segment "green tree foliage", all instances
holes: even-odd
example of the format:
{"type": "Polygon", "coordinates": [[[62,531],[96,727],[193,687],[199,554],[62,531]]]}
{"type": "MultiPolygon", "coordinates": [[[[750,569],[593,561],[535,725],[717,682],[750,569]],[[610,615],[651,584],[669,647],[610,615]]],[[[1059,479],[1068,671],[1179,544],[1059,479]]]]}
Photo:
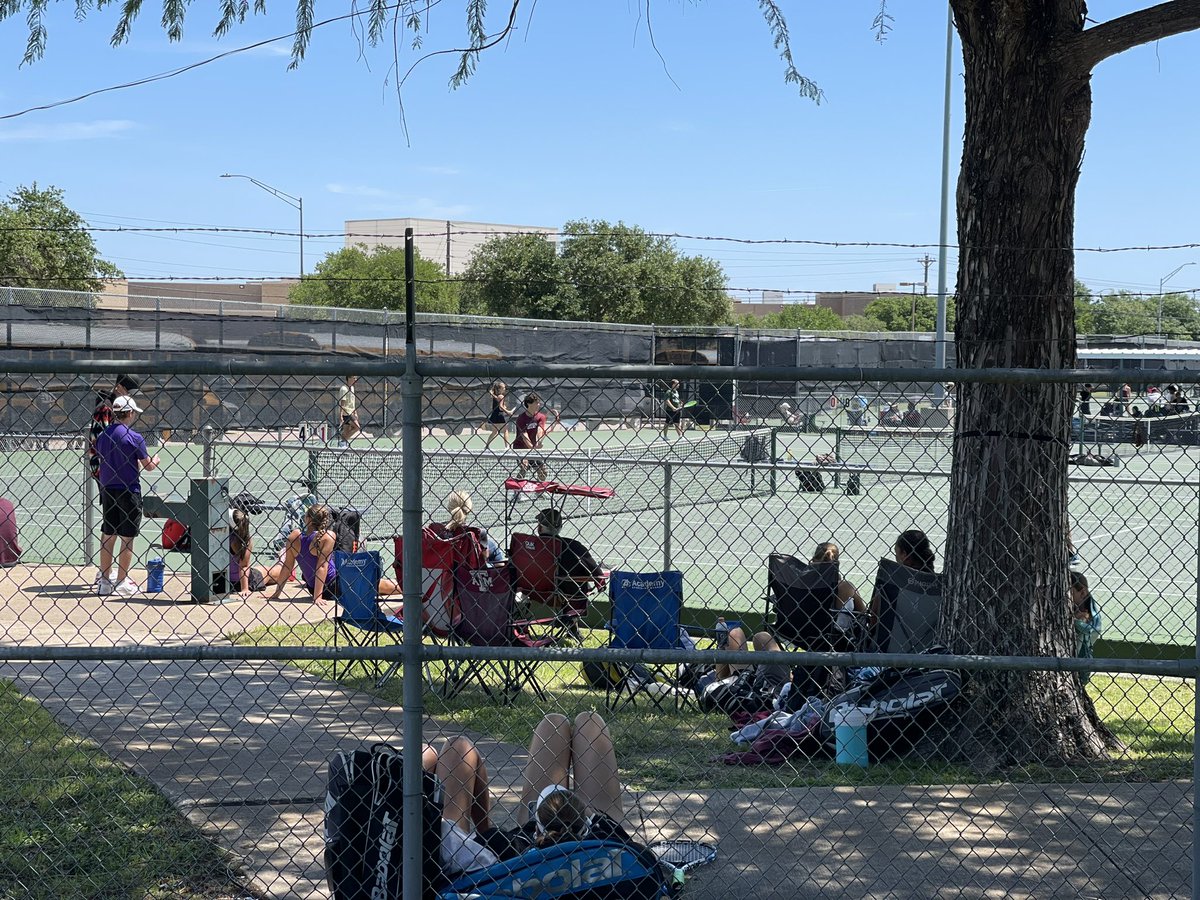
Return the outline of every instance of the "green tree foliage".
{"type": "Polygon", "coordinates": [[[562,276],[576,296],[582,316],[586,320],[671,325],[711,325],[731,322],[732,314],[725,276],[719,264],[705,257],[682,256],[669,238],[650,235],[639,227],[599,220],[579,220],[566,223],[560,260],[562,276]]]}
{"type": "Polygon", "coordinates": [[[821,331],[837,331],[847,329],[844,320],[829,308],[810,304],[796,303],[785,305],[782,310],[759,317],[745,316],[740,318],[738,324],[749,328],[821,331]]]}
{"type": "Polygon", "coordinates": [[[887,329],[883,322],[873,316],[865,315],[848,315],[843,318],[844,326],[845,330],[854,332],[865,333],[878,333],[886,331],[887,329]]]}
{"type": "MultiPolygon", "coordinates": [[[[868,318],[875,319],[883,325],[883,330],[905,332],[931,332],[936,330],[937,297],[922,295],[888,295],[877,298],[866,307],[865,314],[868,318]]],[[[954,301],[952,297],[947,297],[947,330],[952,329],[954,324],[954,301]]]]}
{"type": "Polygon", "coordinates": [[[1096,333],[1094,326],[1092,306],[1094,299],[1088,286],[1076,278],[1074,292],[1074,299],[1076,330],[1077,334],[1092,334],[1096,333]]]}
{"type": "Polygon", "coordinates": [[[467,269],[463,292],[463,311],[494,316],[674,325],[707,325],[728,323],[733,319],[724,275],[719,264],[707,258],[684,256],[668,238],[647,234],[643,229],[619,223],[581,220],[566,223],[559,254],[552,243],[538,236],[520,235],[492,238],[478,250],[467,269]]]}
{"type": "Polygon", "coordinates": [[[65,204],[63,192],[53,186],[40,190],[36,184],[16,188],[0,206],[0,285],[7,286],[93,292],[101,290],[103,279],[122,277],[122,272],[112,263],[101,258],[84,220],[65,204]]]}
{"type": "MultiPolygon", "coordinates": [[[[369,251],[364,244],[333,251],[317,264],[314,274],[308,275],[288,293],[292,304],[350,308],[403,310],[406,272],[404,249],[378,246],[369,251]]],[[[456,313],[460,310],[456,285],[448,283],[440,266],[417,253],[415,257],[416,308],[424,312],[456,313]]]]}
{"type": "Polygon", "coordinates": [[[542,236],[530,234],[515,234],[491,238],[476,250],[465,272],[461,288],[463,313],[519,318],[576,320],[581,317],[577,299],[573,292],[564,290],[561,269],[555,244],[542,236]]]}
{"type": "Polygon", "coordinates": [[[1088,310],[1094,333],[1109,335],[1136,335],[1161,333],[1173,338],[1192,339],[1200,332],[1200,318],[1195,301],[1187,294],[1141,295],[1123,291],[1093,297],[1088,310]],[[1161,329],[1159,323],[1161,301],[1161,329]]]}

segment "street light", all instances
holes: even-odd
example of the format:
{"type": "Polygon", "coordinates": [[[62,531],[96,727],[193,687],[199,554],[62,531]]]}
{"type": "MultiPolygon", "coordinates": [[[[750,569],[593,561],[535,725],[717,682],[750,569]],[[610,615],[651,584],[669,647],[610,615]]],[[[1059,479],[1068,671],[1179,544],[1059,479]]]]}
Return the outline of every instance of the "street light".
{"type": "Polygon", "coordinates": [[[1196,265],[1195,261],[1182,264],[1160,279],[1158,295],[1157,322],[1156,332],[1161,335],[1162,331],[1163,291],[1164,285],[1175,275],[1187,266],[1196,265]]]}
{"type": "Polygon", "coordinates": [[[224,178],[241,178],[249,181],[253,184],[276,197],[299,211],[299,248],[300,276],[303,277],[305,271],[304,262],[304,225],[303,202],[302,197],[296,197],[289,194],[247,175],[226,173],[219,177],[224,178]]]}

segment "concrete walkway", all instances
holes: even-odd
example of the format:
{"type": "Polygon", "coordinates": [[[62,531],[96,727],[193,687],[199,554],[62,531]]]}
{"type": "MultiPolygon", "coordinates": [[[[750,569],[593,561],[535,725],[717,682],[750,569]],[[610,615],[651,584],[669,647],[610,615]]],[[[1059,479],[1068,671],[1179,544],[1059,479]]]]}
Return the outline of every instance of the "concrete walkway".
{"type": "MultiPolygon", "coordinates": [[[[1165,897],[1190,895],[1191,783],[762,789],[654,792],[628,797],[626,822],[647,838],[686,836],[717,842],[721,857],[690,880],[687,895],[699,898],[848,896],[855,897],[1165,897]]],[[[43,703],[62,725],[95,741],[108,755],[157,784],[193,822],[242,859],[248,887],[270,898],[325,898],[321,834],[325,765],[336,749],[378,741],[400,744],[400,709],[274,663],[70,663],[5,666],[0,674],[43,703]]],[[[80,644],[92,646],[210,643],[257,624],[310,624],[325,615],[310,603],[252,601],[202,607],[160,600],[101,601],[76,586],[82,579],[76,571],[16,568],[0,572],[0,642],[5,645],[80,644]]],[[[498,797],[499,825],[512,813],[525,750],[481,739],[498,797]]],[[[446,733],[436,721],[428,720],[427,736],[446,733]]],[[[184,588],[170,581],[167,595],[184,588]]]]}

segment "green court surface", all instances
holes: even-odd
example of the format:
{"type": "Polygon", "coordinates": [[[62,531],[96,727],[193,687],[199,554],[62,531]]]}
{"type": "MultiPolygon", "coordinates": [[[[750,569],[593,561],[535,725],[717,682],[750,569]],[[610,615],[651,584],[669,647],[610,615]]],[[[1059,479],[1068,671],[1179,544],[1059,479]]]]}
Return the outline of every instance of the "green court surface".
{"type": "MultiPolygon", "coordinates": [[[[648,572],[668,565],[684,572],[688,606],[739,613],[762,609],[767,554],[778,551],[807,555],[818,541],[833,540],[842,546],[842,573],[867,595],[880,557],[889,554],[897,533],[913,527],[926,530],[943,559],[947,513],[949,444],[941,440],[913,442],[903,454],[870,459],[871,468],[891,467],[927,473],[885,476],[862,473],[860,494],[848,496],[827,471],[823,493],[800,492],[792,467],[835,450],[835,434],[779,433],[775,446],[780,466],[749,466],[737,459],[743,435],[715,430],[664,439],[660,430],[557,430],[550,433],[542,450],[552,480],[613,488],[616,496],[606,500],[571,497],[555,499],[569,521],[563,533],[582,539],[609,568],[648,572]]],[[[1124,448],[1122,467],[1071,469],[1071,511],[1074,541],[1104,615],[1106,639],[1188,645],[1195,641],[1200,449],[1154,444],[1135,454],[1124,448]]],[[[247,490],[272,505],[306,491],[305,482],[316,476],[322,500],[363,509],[368,545],[392,561],[392,536],[400,531],[403,462],[397,438],[359,439],[348,452],[242,433],[212,445],[213,473],[229,477],[231,494],[247,490]]],[[[0,492],[17,504],[25,561],[84,565],[84,465],[78,449],[9,452],[0,463],[0,492]]],[[[444,498],[455,488],[471,493],[477,522],[503,545],[513,531],[530,531],[536,511],[551,502],[542,496],[514,503],[503,482],[517,473],[517,455],[478,435],[448,434],[436,430],[424,436],[424,518],[444,521],[444,498]]],[[[147,490],[180,496],[203,470],[204,450],[199,444],[172,444],[152,449],[164,458],[162,470],[142,476],[147,490]]],[[[254,518],[256,556],[264,563],[271,561],[270,541],[280,532],[281,513],[271,510],[254,518]]],[[[135,546],[138,561],[157,555],[158,523],[148,523],[135,546]]],[[[186,569],[187,556],[168,554],[169,568],[186,569]]],[[[1013,548],[1013,565],[1020,565],[1020,548],[1013,548]]],[[[843,461],[855,459],[843,446],[843,461]]]]}

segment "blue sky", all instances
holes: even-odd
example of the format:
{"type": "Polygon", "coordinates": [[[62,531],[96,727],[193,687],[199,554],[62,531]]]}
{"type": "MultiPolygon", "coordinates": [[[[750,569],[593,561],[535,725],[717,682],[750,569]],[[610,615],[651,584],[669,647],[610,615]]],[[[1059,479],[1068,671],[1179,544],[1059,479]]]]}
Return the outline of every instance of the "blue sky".
{"type": "MultiPolygon", "coordinates": [[[[937,243],[946,8],[938,2],[892,2],[893,31],[879,44],[871,31],[875,0],[823,3],[784,0],[799,69],[825,89],[825,102],[817,106],[783,83],[781,64],[754,3],[668,1],[651,4],[656,52],[638,3],[540,0],[509,41],[483,57],[476,77],[456,92],[446,86],[457,57],[443,56],[419,64],[403,87],[406,139],[396,96],[391,46],[361,50],[347,21],[319,28],[300,70],[287,71],[289,39],[163,81],[0,122],[0,192],[34,181],[57,185],[93,226],[198,225],[296,230],[296,212],[246,182],[217,178],[223,172],[245,173],[305,199],[306,232],[342,232],[344,219],[413,216],[557,226],[574,217],[620,220],[655,231],[755,239],[937,243]]],[[[1078,196],[1077,247],[1145,246],[1196,242],[1200,187],[1193,171],[1200,138],[1200,34],[1188,34],[1132,51],[1102,64],[1093,78],[1094,109],[1078,196]]],[[[76,23],[72,3],[57,2],[48,17],[49,45],[44,60],[20,67],[26,36],[23,18],[0,23],[0,115],[155,74],[292,30],[293,9],[281,0],[218,42],[210,37],[217,5],[193,3],[182,43],[170,44],[158,24],[157,5],[148,4],[127,46],[109,47],[115,6],[76,23]]],[[[720,259],[735,289],[869,290],[872,284],[922,280],[921,249],[743,245],[681,239],[681,248],[720,259]]],[[[100,249],[132,277],[271,277],[297,273],[296,238],[205,234],[100,234],[100,249]]],[[[1167,272],[1200,258],[1199,250],[1078,253],[1077,275],[1098,290],[1156,291],[1167,272]]],[[[462,45],[464,0],[442,0],[432,12],[423,52],[462,45]]],[[[951,170],[956,173],[962,126],[961,61],[955,48],[951,170]]],[[[1092,0],[1089,14],[1100,22],[1145,4],[1092,0]]],[[[312,238],[305,243],[308,267],[342,240],[312,238]]],[[[1200,288],[1200,264],[1170,278],[1169,289],[1200,288]]],[[[346,4],[318,4],[317,20],[345,13],[346,4]]],[[[419,55],[405,44],[400,55],[402,71],[419,55]]]]}

